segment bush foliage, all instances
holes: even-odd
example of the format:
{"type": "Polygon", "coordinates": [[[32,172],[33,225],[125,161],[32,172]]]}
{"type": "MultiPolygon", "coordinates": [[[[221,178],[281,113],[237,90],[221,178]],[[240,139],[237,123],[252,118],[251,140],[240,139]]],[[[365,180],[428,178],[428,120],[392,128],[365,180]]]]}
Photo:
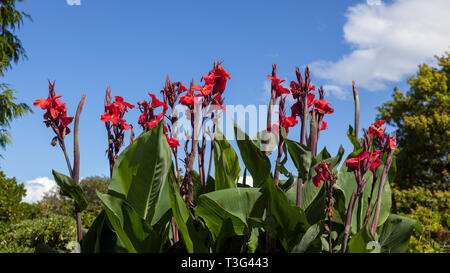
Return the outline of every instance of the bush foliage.
{"type": "Polygon", "coordinates": [[[0,226],[0,253],[33,253],[39,244],[45,244],[60,252],[70,252],[67,248],[67,244],[72,241],[76,241],[76,228],[74,219],[70,217],[58,215],[49,215],[48,217],[32,220],[25,220],[18,223],[4,224],[0,226]]]}

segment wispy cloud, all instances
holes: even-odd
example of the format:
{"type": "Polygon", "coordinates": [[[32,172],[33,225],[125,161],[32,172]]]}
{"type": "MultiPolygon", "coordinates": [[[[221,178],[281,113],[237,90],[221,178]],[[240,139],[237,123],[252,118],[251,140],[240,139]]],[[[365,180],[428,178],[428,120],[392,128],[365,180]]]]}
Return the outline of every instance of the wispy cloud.
{"type": "Polygon", "coordinates": [[[327,96],[331,95],[330,94],[339,99],[343,100],[347,99],[350,93],[351,92],[347,91],[341,87],[336,85],[325,85],[323,86],[326,97],[327,96]]]}
{"type": "Polygon", "coordinates": [[[24,183],[26,191],[26,195],[24,199],[23,198],[23,202],[29,203],[31,204],[40,201],[43,197],[45,192],[49,191],[51,189],[56,185],[55,181],[52,180],[47,177],[41,177],[33,180],[27,181],[24,183]]]}
{"type": "Polygon", "coordinates": [[[77,6],[81,5],[81,0],[66,0],[66,3],[71,6],[75,5],[79,5],[77,6]]]}
{"type": "Polygon", "coordinates": [[[449,31],[450,27],[450,0],[396,0],[386,5],[383,1],[367,0],[366,3],[349,7],[346,15],[347,21],[343,28],[345,41],[354,48],[350,53],[342,57],[337,61],[317,61],[311,65],[312,73],[317,77],[327,80],[332,88],[331,92],[335,95],[343,97],[345,92],[349,92],[352,81],[355,80],[358,86],[372,91],[385,89],[387,84],[401,81],[404,77],[413,73],[417,70],[418,63],[433,62],[433,56],[442,54],[449,49],[450,41],[449,31]]]}

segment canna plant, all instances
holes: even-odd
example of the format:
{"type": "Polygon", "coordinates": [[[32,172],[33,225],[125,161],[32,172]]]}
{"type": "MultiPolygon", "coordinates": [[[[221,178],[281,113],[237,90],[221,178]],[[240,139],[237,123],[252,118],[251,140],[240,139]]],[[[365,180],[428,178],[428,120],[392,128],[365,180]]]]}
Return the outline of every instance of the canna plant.
{"type": "MultiPolygon", "coordinates": [[[[212,70],[201,78],[203,85],[196,85],[193,79],[188,88],[179,82],[172,82],[168,76],[161,92],[163,99],[159,100],[155,94],[149,93],[151,100],[136,103],[141,113],[138,122],[143,131],[135,140],[133,130],[130,143],[120,154],[124,131],[132,128],[123,118],[124,112],[134,107],[116,95],[116,102],[111,102],[110,90],[106,95],[105,112],[100,119],[107,125],[111,183],[107,194],[97,193],[104,207],[81,242],[81,252],[88,253],[116,252],[121,253],[168,253],[172,252],[193,253],[283,253],[328,252],[332,253],[405,252],[416,221],[391,213],[391,191],[389,185],[395,175],[396,137],[388,135],[383,127],[384,121],[378,121],[363,131],[364,137],[359,139],[359,96],[354,82],[355,114],[355,130],[350,125],[347,135],[354,149],[345,159],[342,145],[334,157],[324,148],[318,152],[318,140],[327,128],[325,116],[334,113],[332,106],[325,98],[323,86],[317,89],[311,83],[310,69],[306,67],[304,75],[296,68],[297,79],[286,88],[282,84],[286,80],[277,78],[277,66],[273,65],[272,74],[267,77],[272,81],[267,128],[252,139],[234,123],[234,130],[238,151],[234,150],[217,125],[217,120],[226,109],[223,105],[227,82],[231,77],[221,64],[214,62],[212,70]],[[185,128],[184,159],[180,155],[177,123],[180,118],[176,105],[183,105],[190,124],[190,131],[185,128]],[[300,141],[289,140],[289,134],[299,124],[300,141]],[[209,165],[205,167],[207,147],[206,136],[210,136],[209,165]],[[292,96],[295,102],[290,109],[286,106],[287,96],[292,96]],[[254,181],[252,186],[246,185],[248,172],[254,181]],[[278,121],[272,122],[271,111],[277,111],[278,121]],[[276,146],[275,163],[268,158],[276,146]],[[289,160],[296,170],[287,170],[289,160]],[[237,183],[244,168],[243,183],[237,183]],[[240,167],[240,158],[245,166],[240,167]],[[208,121],[212,121],[212,126],[208,127],[208,121]],[[271,145],[274,138],[277,145],[271,145]],[[178,163],[184,163],[184,170],[178,163]]],[[[53,122],[56,117],[50,110],[47,116],[53,122]]],[[[47,110],[47,101],[38,104],[47,110]]],[[[63,120],[65,116],[61,112],[58,117],[63,120]]],[[[54,129],[59,141],[58,130],[54,129]]],[[[55,99],[54,93],[49,102],[55,99]]]]}

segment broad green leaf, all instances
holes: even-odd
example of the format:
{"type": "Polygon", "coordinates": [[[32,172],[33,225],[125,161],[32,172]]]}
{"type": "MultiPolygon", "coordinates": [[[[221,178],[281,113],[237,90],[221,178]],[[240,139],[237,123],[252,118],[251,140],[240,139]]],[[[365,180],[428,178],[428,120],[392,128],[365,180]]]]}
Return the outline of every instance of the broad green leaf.
{"type": "Polygon", "coordinates": [[[271,132],[266,131],[268,130],[263,130],[263,131],[256,133],[258,134],[254,137],[255,141],[253,141],[256,146],[268,156],[269,156],[278,145],[278,139],[279,139],[277,135],[271,132]]]}
{"type": "Polygon", "coordinates": [[[116,253],[117,235],[109,227],[108,223],[108,219],[105,210],[102,210],[93,223],[89,229],[87,233],[83,238],[83,243],[81,247],[81,253],[116,253]]]}
{"type": "Polygon", "coordinates": [[[126,152],[120,162],[117,171],[117,176],[121,183],[126,196],[126,200],[130,205],[142,218],[152,220],[157,206],[158,200],[162,198],[161,191],[163,184],[167,182],[167,176],[172,165],[171,152],[164,133],[164,128],[161,122],[152,131],[146,132],[136,139],[126,152]]]}
{"type": "Polygon", "coordinates": [[[384,224],[381,231],[380,236],[381,251],[384,253],[404,253],[407,251],[410,239],[416,223],[416,220],[392,214],[388,218],[384,224]]]}
{"type": "Polygon", "coordinates": [[[315,198],[306,209],[305,212],[307,217],[308,223],[312,225],[326,218],[325,210],[326,208],[327,194],[325,190],[325,187],[322,186],[319,192],[316,196],[315,198]]]}
{"type": "Polygon", "coordinates": [[[106,214],[114,230],[125,246],[128,251],[132,253],[155,253],[159,252],[161,241],[160,237],[153,229],[150,224],[139,215],[134,209],[121,199],[107,194],[103,194],[97,191],[97,193],[105,208],[106,214]]]}
{"type": "Polygon", "coordinates": [[[177,226],[187,250],[190,254],[194,252],[194,248],[192,240],[186,223],[190,216],[189,211],[181,197],[179,193],[179,189],[176,180],[175,176],[172,171],[168,177],[169,181],[169,193],[173,215],[175,219],[177,226]]]}
{"type": "Polygon", "coordinates": [[[169,192],[173,216],[175,218],[176,224],[182,240],[185,246],[188,253],[204,253],[209,252],[205,245],[205,241],[202,237],[202,233],[195,229],[193,219],[191,215],[187,206],[179,193],[180,192],[178,184],[177,184],[173,168],[169,175],[169,192]]]}
{"type": "Polygon", "coordinates": [[[67,176],[57,172],[53,170],[52,172],[56,182],[59,187],[64,195],[71,198],[77,205],[80,211],[82,211],[86,209],[88,205],[88,204],[84,196],[84,194],[80,186],[71,178],[67,176]]]}
{"type": "Polygon", "coordinates": [[[301,208],[291,204],[285,193],[276,185],[274,183],[273,178],[266,183],[268,203],[269,202],[270,213],[267,220],[268,225],[274,230],[278,238],[287,252],[290,252],[294,246],[298,244],[302,236],[309,227],[305,213],[301,208]]]}
{"type": "Polygon", "coordinates": [[[233,235],[246,235],[250,233],[248,222],[250,216],[255,207],[259,203],[257,202],[263,195],[261,189],[257,188],[232,188],[212,192],[199,196],[198,204],[195,210],[195,215],[202,218],[205,222],[214,239],[218,237],[223,227],[225,221],[229,218],[228,232],[233,235]]]}
{"type": "Polygon", "coordinates": [[[235,188],[241,173],[241,169],[239,165],[239,158],[234,150],[220,130],[216,127],[214,142],[214,155],[215,177],[215,191],[230,188],[235,188]]]}
{"type": "Polygon", "coordinates": [[[291,252],[294,253],[305,253],[314,241],[323,232],[322,223],[317,223],[311,226],[310,226],[298,244],[293,248],[291,252]]]}
{"type": "MultiPolygon", "coordinates": [[[[336,156],[332,158],[325,147],[317,157],[312,158],[310,166],[308,172],[308,181],[303,181],[302,194],[302,202],[301,207],[306,209],[317,196],[323,186],[322,182],[320,187],[316,187],[312,182],[312,178],[316,175],[315,168],[323,159],[326,163],[331,163],[331,169],[335,170],[338,165],[342,159],[344,151],[341,145],[336,156]]],[[[295,181],[295,184],[288,190],[287,195],[292,204],[296,204],[297,188],[297,181],[295,181]]]]}
{"type": "Polygon", "coordinates": [[[312,159],[312,155],[311,151],[308,147],[297,142],[289,140],[290,139],[285,138],[285,142],[290,156],[298,172],[298,176],[303,178],[303,181],[306,181],[308,179],[308,175],[311,167],[312,159]]]}
{"type": "Polygon", "coordinates": [[[268,158],[264,152],[249,138],[247,134],[240,129],[235,123],[234,128],[237,141],[236,141],[239,148],[242,159],[246,167],[250,173],[253,179],[253,187],[260,187],[265,184],[267,180],[271,178],[271,164],[268,158]]]}
{"type": "Polygon", "coordinates": [[[351,237],[349,241],[348,240],[347,252],[350,253],[369,253],[373,251],[371,246],[375,243],[376,246],[376,243],[374,239],[373,239],[368,230],[367,227],[361,229],[358,233],[351,237]]]}

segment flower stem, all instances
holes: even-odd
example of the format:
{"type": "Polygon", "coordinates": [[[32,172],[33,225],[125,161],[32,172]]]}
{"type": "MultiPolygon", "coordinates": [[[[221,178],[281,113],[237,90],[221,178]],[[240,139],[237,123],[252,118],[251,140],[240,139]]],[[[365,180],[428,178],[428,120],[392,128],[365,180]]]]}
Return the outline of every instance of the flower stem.
{"type": "Polygon", "coordinates": [[[352,194],[348,208],[344,233],[343,243],[341,248],[341,252],[344,253],[346,252],[347,245],[351,229],[352,218],[354,206],[357,198],[357,193],[356,195],[355,189],[352,194]]]}
{"type": "MultiPolygon", "coordinates": [[[[381,207],[382,195],[384,187],[385,181],[392,163],[393,157],[395,150],[396,149],[391,149],[387,157],[386,165],[384,167],[382,175],[380,180],[380,184],[379,186],[377,199],[376,208],[374,216],[372,223],[371,232],[372,236],[375,236],[376,230],[378,224],[380,209],[381,207]]],[[[394,136],[394,140],[396,138],[395,134],[394,136]]]]}

